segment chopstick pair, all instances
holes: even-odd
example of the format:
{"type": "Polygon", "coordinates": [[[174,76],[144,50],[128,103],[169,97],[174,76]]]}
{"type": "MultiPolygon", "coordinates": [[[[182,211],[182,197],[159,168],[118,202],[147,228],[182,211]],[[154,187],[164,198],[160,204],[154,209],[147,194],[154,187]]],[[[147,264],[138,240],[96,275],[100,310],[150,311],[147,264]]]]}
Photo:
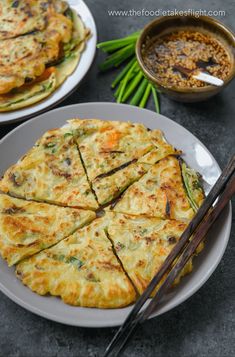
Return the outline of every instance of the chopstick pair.
{"type": "Polygon", "coordinates": [[[162,266],[153,278],[147,288],[139,298],[130,313],[127,317],[123,324],[119,329],[104,353],[103,357],[120,355],[130,336],[134,331],[138,324],[146,320],[154,311],[167,291],[188,261],[193,255],[212,225],[218,217],[231,198],[235,193],[235,156],[234,154],[218,179],[201,206],[193,219],[183,233],[180,239],[166,259],[162,266]],[[145,309],[141,313],[140,311],[143,306],[165,274],[167,275],[157,292],[145,309]],[[219,195],[220,196],[214,207],[211,207],[219,195]],[[116,346],[116,353],[111,354],[116,346]],[[191,237],[194,232],[193,238],[191,237]]]}

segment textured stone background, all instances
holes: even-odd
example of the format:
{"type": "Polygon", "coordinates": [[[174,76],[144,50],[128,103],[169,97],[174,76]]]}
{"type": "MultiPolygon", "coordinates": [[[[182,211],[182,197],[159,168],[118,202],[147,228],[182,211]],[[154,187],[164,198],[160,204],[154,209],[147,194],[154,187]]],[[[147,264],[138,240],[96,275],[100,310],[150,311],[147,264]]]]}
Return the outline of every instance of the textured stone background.
{"type": "MultiPolygon", "coordinates": [[[[123,356],[134,357],[146,356],[151,357],[157,356],[162,357],[231,357],[235,355],[235,308],[234,304],[235,296],[235,265],[234,261],[235,245],[235,231],[233,218],[233,228],[229,244],[221,263],[211,278],[194,296],[178,307],[164,315],[147,322],[141,326],[123,356]]],[[[49,356],[99,357],[116,329],[85,329],[66,326],[49,321],[34,315],[18,306],[0,293],[0,356],[8,357],[49,356]]],[[[180,104],[161,97],[161,113],[183,125],[199,138],[215,156],[221,166],[226,163],[235,146],[235,80],[222,94],[206,102],[198,104],[180,104]]],[[[123,36],[139,29],[152,19],[144,17],[127,18],[109,17],[106,9],[175,9],[192,9],[226,10],[226,16],[221,19],[234,29],[234,17],[235,13],[234,0],[219,0],[215,1],[191,0],[187,1],[181,0],[170,1],[158,0],[133,0],[128,2],[123,0],[86,0],[94,15],[98,29],[100,41],[123,36]]],[[[101,101],[113,101],[109,85],[114,76],[113,72],[103,75],[99,75],[97,65],[103,58],[102,54],[97,54],[96,59],[85,81],[75,93],[60,105],[65,105],[82,102],[101,101]]],[[[15,126],[0,127],[0,136],[4,135],[15,126]]],[[[148,108],[153,109],[153,103],[149,102],[148,108]]]]}

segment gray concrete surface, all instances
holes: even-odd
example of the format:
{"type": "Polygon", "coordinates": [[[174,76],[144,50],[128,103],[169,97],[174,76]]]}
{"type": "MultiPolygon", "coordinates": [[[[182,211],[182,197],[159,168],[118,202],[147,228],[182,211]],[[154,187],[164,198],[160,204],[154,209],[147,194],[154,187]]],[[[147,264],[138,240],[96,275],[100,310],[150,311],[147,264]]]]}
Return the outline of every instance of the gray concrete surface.
{"type": "MultiPolygon", "coordinates": [[[[235,264],[234,260],[235,246],[235,220],[233,217],[233,227],[229,244],[224,256],[216,271],[205,285],[192,297],[180,306],[168,313],[145,323],[139,329],[123,356],[134,357],[231,357],[235,355],[235,264]]],[[[85,329],[66,326],[49,321],[34,315],[18,306],[0,292],[0,357],[20,357],[63,356],[91,357],[100,356],[116,329],[85,329]]],[[[235,80],[222,94],[204,103],[187,105],[174,102],[169,100],[165,97],[161,96],[161,113],[183,125],[199,138],[215,156],[221,166],[226,163],[235,146],[235,80]]],[[[175,9],[189,9],[226,10],[226,16],[220,19],[235,29],[234,20],[235,11],[234,0],[202,1],[204,0],[176,1],[133,0],[128,2],[123,0],[86,0],[94,15],[98,29],[100,41],[122,36],[139,29],[152,18],[140,17],[108,17],[107,9],[175,9]]],[[[98,73],[98,63],[102,61],[103,55],[97,54],[96,59],[85,81],[73,95],[60,105],[66,105],[79,102],[102,101],[114,101],[109,86],[114,75],[113,71],[103,75],[98,73]]],[[[1,137],[12,129],[15,125],[0,127],[1,137]]],[[[153,110],[153,103],[149,102],[148,107],[153,110]]]]}

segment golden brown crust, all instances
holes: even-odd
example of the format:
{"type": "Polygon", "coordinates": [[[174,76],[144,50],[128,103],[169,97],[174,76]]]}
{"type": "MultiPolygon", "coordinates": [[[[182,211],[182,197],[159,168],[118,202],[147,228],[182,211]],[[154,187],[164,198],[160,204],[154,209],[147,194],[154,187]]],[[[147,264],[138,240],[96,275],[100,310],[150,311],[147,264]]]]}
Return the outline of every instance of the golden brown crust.
{"type": "Polygon", "coordinates": [[[77,67],[81,54],[85,48],[86,42],[90,36],[90,32],[85,26],[78,14],[73,10],[68,8],[68,3],[60,0],[40,1],[29,0],[19,1],[4,0],[0,7],[0,20],[1,24],[0,33],[0,112],[6,112],[23,108],[38,102],[49,96],[53,92],[70,76],[77,67]],[[51,75],[49,79],[48,71],[51,75]]]}
{"type": "MultiPolygon", "coordinates": [[[[62,128],[49,130],[38,140],[33,148],[17,163],[8,169],[0,183],[0,190],[29,200],[42,201],[73,207],[91,208],[95,211],[98,207],[97,198],[100,205],[106,204],[127,188],[118,201],[105,209],[105,215],[97,220],[94,212],[56,206],[43,203],[30,202],[0,194],[0,252],[10,265],[18,262],[16,270],[17,276],[32,290],[41,295],[49,294],[61,297],[64,302],[76,306],[115,308],[125,306],[135,301],[136,297],[135,289],[141,294],[175,245],[195,212],[192,202],[200,205],[203,199],[203,191],[198,185],[198,175],[188,168],[184,168],[185,177],[183,181],[180,163],[176,156],[180,153],[164,140],[162,132],[157,130],[149,131],[143,125],[127,123],[96,120],[77,120],[70,121],[62,128]],[[80,227],[94,219],[87,227],[80,227]]],[[[174,283],[179,283],[180,277],[192,271],[192,260],[190,260],[174,283]]]]}
{"type": "Polygon", "coordinates": [[[150,167],[150,165],[169,155],[175,155],[180,154],[171,145],[166,142],[161,131],[157,130],[150,131],[141,124],[136,123],[112,121],[105,121],[94,119],[81,120],[77,119],[69,120],[69,125],[75,133],[83,161],[86,168],[88,177],[97,196],[100,204],[104,204],[110,201],[117,196],[127,187],[142,176],[150,167]]]}
{"type": "Polygon", "coordinates": [[[6,0],[2,0],[0,4],[0,19],[1,23],[0,40],[5,40],[11,38],[17,37],[35,31],[40,31],[44,30],[47,24],[48,18],[49,15],[54,12],[63,14],[67,10],[68,5],[65,1],[57,0],[52,0],[48,1],[44,0],[22,0],[18,1],[6,0]]]}
{"type": "Polygon", "coordinates": [[[0,190],[22,198],[48,202],[73,207],[77,207],[87,209],[97,209],[98,205],[88,183],[84,169],[79,156],[76,143],[74,142],[72,133],[65,128],[49,130],[40,138],[32,149],[17,163],[8,169],[0,183],[0,190]]]}
{"type": "Polygon", "coordinates": [[[137,182],[132,185],[125,193],[122,198],[117,204],[114,209],[115,212],[126,213],[137,215],[144,215],[166,219],[174,219],[188,221],[194,216],[194,212],[189,202],[183,183],[181,173],[180,165],[176,157],[170,156],[160,161],[156,164],[137,182]]]}
{"type": "MultiPolygon", "coordinates": [[[[110,238],[113,242],[114,248],[126,271],[140,294],[144,291],[177,242],[187,225],[182,222],[174,220],[163,220],[156,218],[139,217],[127,215],[117,214],[113,219],[112,224],[108,228],[108,233],[110,238]]],[[[189,263],[181,274],[184,275],[189,272],[192,265],[189,263]]]]}
{"type": "Polygon", "coordinates": [[[118,170],[118,171],[111,175],[95,179],[92,183],[92,186],[95,192],[98,199],[99,204],[103,205],[119,196],[126,188],[136,181],[141,177],[149,170],[151,166],[149,164],[145,164],[137,162],[133,162],[135,163],[129,165],[123,169],[118,170]]]}
{"type": "Polygon", "coordinates": [[[10,197],[4,194],[0,194],[0,253],[10,266],[16,263],[26,257],[33,255],[41,250],[49,247],[58,242],[72,233],[77,229],[88,223],[96,217],[95,212],[89,211],[60,207],[42,203],[30,202],[10,197]]]}
{"type": "MultiPolygon", "coordinates": [[[[0,76],[1,80],[0,87],[0,94],[9,93],[12,89],[23,86],[26,78],[34,79],[42,75],[45,70],[47,64],[51,63],[59,58],[60,52],[61,44],[69,42],[72,36],[73,23],[72,20],[60,13],[57,13],[53,7],[48,11],[46,13],[46,26],[42,31],[32,32],[24,36],[20,36],[0,41],[0,50],[1,54],[0,61],[0,76]]],[[[29,8],[28,12],[32,11],[29,8]]]]}
{"type": "Polygon", "coordinates": [[[79,306],[106,308],[115,308],[125,306],[131,303],[135,300],[135,291],[129,280],[126,276],[112,250],[112,247],[105,233],[104,228],[107,223],[102,219],[98,219],[90,225],[78,231],[55,246],[40,253],[18,264],[16,270],[17,275],[25,285],[42,296],[48,293],[52,295],[61,296],[64,302],[72,305],[79,306]]]}
{"type": "Polygon", "coordinates": [[[154,149],[139,159],[139,162],[148,164],[152,164],[152,165],[156,163],[162,159],[170,155],[180,155],[181,151],[176,149],[171,145],[168,143],[164,137],[163,132],[160,130],[157,129],[149,131],[149,136],[154,146],[154,149]]]}
{"type": "Polygon", "coordinates": [[[118,167],[142,156],[154,148],[154,147],[149,137],[147,129],[142,124],[126,122],[110,121],[104,121],[96,119],[91,119],[83,120],[75,119],[68,122],[71,127],[76,133],[77,140],[82,157],[87,170],[88,177],[91,182],[101,175],[107,174],[118,167]]]}

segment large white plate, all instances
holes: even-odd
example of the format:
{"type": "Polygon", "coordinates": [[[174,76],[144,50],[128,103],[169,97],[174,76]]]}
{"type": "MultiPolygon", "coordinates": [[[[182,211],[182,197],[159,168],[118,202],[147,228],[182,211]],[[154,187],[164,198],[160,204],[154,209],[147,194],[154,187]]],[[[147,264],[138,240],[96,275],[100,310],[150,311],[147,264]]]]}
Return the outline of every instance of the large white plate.
{"type": "Polygon", "coordinates": [[[61,86],[47,98],[31,106],[22,109],[4,113],[0,113],[0,124],[20,121],[24,119],[29,118],[43,112],[49,108],[51,108],[63,100],[73,92],[85,76],[89,69],[93,61],[96,49],[97,39],[97,32],[95,23],[92,15],[89,9],[85,3],[81,0],[67,0],[70,5],[81,17],[87,28],[91,29],[92,37],[88,41],[85,49],[81,56],[79,63],[73,74],[69,76],[61,86]]]}
{"type": "MultiPolygon", "coordinates": [[[[199,171],[209,184],[213,184],[220,173],[220,168],[212,155],[202,143],[186,129],[169,119],[150,111],[127,105],[110,103],[86,103],[60,108],[46,113],[19,126],[1,140],[0,145],[1,158],[0,167],[0,175],[33,145],[36,139],[42,135],[46,130],[63,125],[67,119],[76,117],[83,118],[97,118],[113,120],[141,122],[151,129],[158,128],[162,129],[170,143],[185,152],[185,159],[189,165],[199,171]]],[[[90,327],[104,327],[120,325],[130,311],[131,307],[110,310],[74,307],[65,304],[57,297],[42,297],[32,292],[15,277],[13,268],[9,269],[4,261],[0,259],[0,288],[7,296],[20,305],[33,312],[49,319],[71,325],[90,327]]],[[[228,205],[211,232],[207,237],[206,246],[202,253],[194,261],[194,269],[192,273],[183,279],[181,283],[166,296],[161,306],[153,316],[161,314],[171,309],[184,301],[197,291],[211,275],[222,258],[229,238],[231,225],[231,206],[228,205]]]]}

